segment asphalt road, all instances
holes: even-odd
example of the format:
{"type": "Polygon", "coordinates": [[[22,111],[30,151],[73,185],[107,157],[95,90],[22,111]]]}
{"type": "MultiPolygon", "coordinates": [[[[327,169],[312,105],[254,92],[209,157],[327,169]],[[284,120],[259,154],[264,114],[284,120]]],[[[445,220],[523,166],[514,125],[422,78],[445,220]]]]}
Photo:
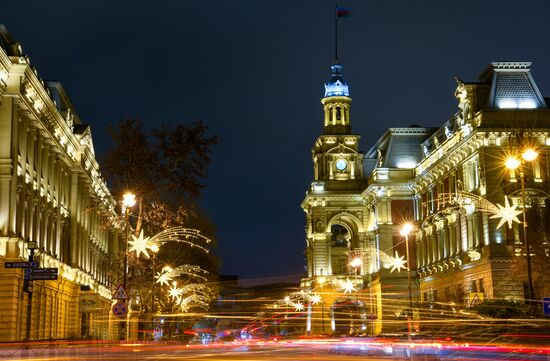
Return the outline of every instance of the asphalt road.
{"type": "Polygon", "coordinates": [[[190,345],[158,344],[89,344],[37,345],[27,348],[16,345],[0,345],[0,360],[76,360],[80,361],[95,360],[205,360],[213,361],[238,360],[278,360],[282,361],[315,360],[464,360],[533,360],[550,361],[550,352],[539,352],[538,348],[512,347],[489,348],[468,345],[459,347],[431,344],[417,344],[411,347],[408,343],[404,344],[348,341],[322,341],[262,343],[249,345],[243,344],[190,345]]]}

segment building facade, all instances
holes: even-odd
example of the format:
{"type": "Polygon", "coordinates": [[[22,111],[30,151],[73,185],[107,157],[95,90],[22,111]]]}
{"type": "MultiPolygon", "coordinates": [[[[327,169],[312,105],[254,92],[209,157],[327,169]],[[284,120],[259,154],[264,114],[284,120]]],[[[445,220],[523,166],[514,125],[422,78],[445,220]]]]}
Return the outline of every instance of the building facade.
{"type": "Polygon", "coordinates": [[[115,216],[115,203],[102,177],[95,158],[90,126],[81,121],[60,83],[41,79],[18,43],[12,40],[3,27],[0,32],[0,281],[0,341],[14,341],[26,339],[54,339],[87,336],[106,338],[108,333],[111,286],[109,271],[110,258],[117,254],[117,235],[108,225],[115,216]],[[58,279],[33,281],[25,288],[32,293],[29,335],[27,335],[27,316],[29,293],[24,290],[24,270],[20,268],[4,268],[4,262],[29,260],[29,244],[37,247],[34,253],[34,260],[39,262],[39,268],[58,268],[58,279]]]}
{"type": "Polygon", "coordinates": [[[325,86],[325,96],[321,101],[324,112],[324,134],[319,137],[312,150],[314,178],[301,205],[306,214],[306,250],[308,277],[302,280],[302,288],[322,294],[325,302],[310,309],[311,332],[322,330],[339,333],[338,308],[353,305],[357,321],[345,320],[346,333],[379,333],[403,328],[403,321],[410,315],[409,297],[430,307],[439,302],[452,302],[458,306],[467,306],[471,295],[487,299],[499,298],[521,300],[530,298],[539,299],[550,292],[550,275],[544,271],[548,268],[548,247],[550,239],[549,188],[550,112],[530,73],[530,63],[503,62],[490,64],[476,82],[457,81],[458,110],[440,128],[427,128],[414,125],[404,128],[390,128],[367,153],[359,151],[359,135],[352,134],[350,113],[351,99],[348,85],[342,75],[342,66],[337,63],[332,66],[332,78],[325,86]],[[536,159],[518,162],[519,167],[512,170],[505,167],[506,158],[518,157],[528,148],[536,151],[536,159]],[[413,223],[413,230],[406,238],[399,233],[404,223],[413,223]],[[501,222],[502,209],[514,213],[515,221],[501,222]],[[524,227],[522,210],[530,227],[524,227]],[[527,253],[530,259],[531,271],[527,266],[527,253]],[[318,317],[327,312],[331,317],[318,317]]]}

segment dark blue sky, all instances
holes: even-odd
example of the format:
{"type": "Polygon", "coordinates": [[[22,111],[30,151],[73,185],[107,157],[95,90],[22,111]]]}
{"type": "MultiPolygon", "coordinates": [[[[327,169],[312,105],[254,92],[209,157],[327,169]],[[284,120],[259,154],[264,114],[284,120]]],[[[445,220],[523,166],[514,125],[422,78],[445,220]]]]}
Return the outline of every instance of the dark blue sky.
{"type": "MultiPolygon", "coordinates": [[[[320,102],[333,58],[333,22],[334,1],[319,0],[301,1],[135,1],[23,0],[3,3],[0,20],[21,44],[42,78],[60,80],[68,92],[81,118],[92,125],[96,153],[108,149],[107,125],[128,117],[137,117],[149,126],[203,119],[223,141],[216,149],[202,205],[210,212],[217,227],[224,272],[249,278],[302,273],[304,264],[304,214],[299,205],[312,178],[311,147],[322,130],[322,115],[320,102]]],[[[362,135],[362,149],[366,152],[386,128],[418,124],[437,127],[456,111],[454,74],[472,81],[490,61],[512,60],[533,62],[533,74],[543,94],[550,95],[550,53],[548,20],[550,1],[443,1],[439,0],[397,1],[347,1],[339,2],[352,9],[352,17],[341,20],[340,57],[353,99],[351,117],[354,132],[362,135]]]]}

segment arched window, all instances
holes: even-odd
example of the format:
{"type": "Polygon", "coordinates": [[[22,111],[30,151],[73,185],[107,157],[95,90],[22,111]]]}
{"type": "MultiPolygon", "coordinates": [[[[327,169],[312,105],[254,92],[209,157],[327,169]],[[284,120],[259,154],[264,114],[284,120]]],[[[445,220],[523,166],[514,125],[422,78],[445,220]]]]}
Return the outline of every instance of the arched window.
{"type": "Polygon", "coordinates": [[[340,225],[333,225],[331,228],[332,237],[331,238],[331,243],[333,247],[342,247],[349,248],[350,246],[350,242],[351,236],[346,228],[340,225]]]}
{"type": "Polygon", "coordinates": [[[332,225],[331,228],[331,267],[333,275],[340,275],[348,273],[348,262],[349,264],[348,256],[348,252],[351,246],[351,236],[348,230],[344,227],[340,225],[332,225]]]}

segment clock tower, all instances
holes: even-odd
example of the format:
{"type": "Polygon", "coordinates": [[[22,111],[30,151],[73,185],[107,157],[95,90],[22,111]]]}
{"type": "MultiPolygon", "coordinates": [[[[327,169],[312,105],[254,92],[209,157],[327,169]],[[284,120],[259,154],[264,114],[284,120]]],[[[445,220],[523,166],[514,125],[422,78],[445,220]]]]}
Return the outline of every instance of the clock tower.
{"type": "Polygon", "coordinates": [[[307,331],[315,333],[333,333],[338,326],[337,308],[342,307],[355,308],[351,313],[363,315],[356,321],[347,322],[347,327],[356,331],[365,330],[366,308],[363,301],[349,298],[352,292],[358,292],[364,289],[372,266],[371,254],[364,250],[373,242],[368,238],[365,205],[362,194],[366,186],[363,173],[363,161],[364,155],[359,149],[359,135],[352,134],[350,113],[351,101],[349,87],[342,73],[343,67],[337,60],[331,67],[332,72],[330,80],[325,84],[325,93],[322,99],[324,126],[323,133],[316,141],[312,150],[312,157],[314,169],[314,179],[301,206],[306,213],[307,220],[306,233],[306,250],[308,277],[302,280],[302,289],[307,293],[322,295],[322,305],[312,305],[308,310],[308,318],[307,331]],[[331,310],[325,317],[325,307],[327,312],[331,310]]]}
{"type": "Polygon", "coordinates": [[[360,136],[351,134],[350,110],[351,102],[349,87],[342,74],[343,66],[337,61],[331,66],[332,72],[331,79],[325,85],[325,95],[321,101],[324,113],[324,134],[319,137],[312,150],[314,169],[314,177],[317,188],[325,188],[325,190],[356,189],[362,185],[363,169],[362,164],[363,154],[357,150],[360,136]]]}

